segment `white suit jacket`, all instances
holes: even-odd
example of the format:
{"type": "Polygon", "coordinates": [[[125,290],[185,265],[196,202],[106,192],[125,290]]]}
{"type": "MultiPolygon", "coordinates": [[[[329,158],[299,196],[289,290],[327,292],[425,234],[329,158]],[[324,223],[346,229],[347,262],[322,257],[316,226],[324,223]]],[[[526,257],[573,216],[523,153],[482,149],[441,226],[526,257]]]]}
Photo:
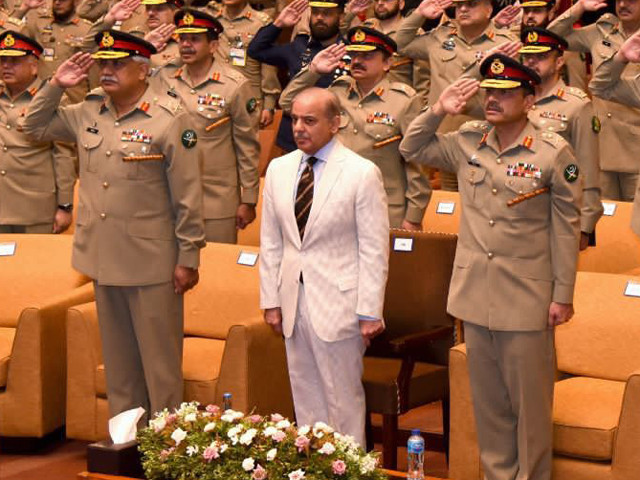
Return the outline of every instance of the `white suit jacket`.
{"type": "Polygon", "coordinates": [[[269,166],[266,176],[262,208],[260,262],[261,305],[263,309],[281,307],[283,319],[283,332],[286,337],[292,336],[296,316],[300,275],[302,271],[310,321],[318,337],[325,341],[336,341],[360,335],[358,315],[382,319],[384,297],[388,268],[389,244],[389,228],[386,196],[379,168],[336,141],[330,153],[316,189],[304,236],[301,242],[294,214],[294,199],[298,171],[303,153],[298,150],[273,160],[269,166]]]}

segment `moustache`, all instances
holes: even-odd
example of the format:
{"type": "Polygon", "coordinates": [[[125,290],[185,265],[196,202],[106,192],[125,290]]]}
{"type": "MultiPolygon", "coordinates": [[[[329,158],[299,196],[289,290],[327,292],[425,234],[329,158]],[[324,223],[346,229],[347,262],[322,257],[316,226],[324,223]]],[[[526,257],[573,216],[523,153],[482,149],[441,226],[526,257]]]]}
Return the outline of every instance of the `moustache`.
{"type": "Polygon", "coordinates": [[[100,78],[100,83],[106,82],[117,83],[118,83],[118,81],[116,77],[111,75],[101,75],[100,78]]]}
{"type": "Polygon", "coordinates": [[[184,55],[185,54],[194,54],[197,52],[193,49],[189,48],[184,48],[186,49],[180,49],[180,54],[184,55]]]}
{"type": "Polygon", "coordinates": [[[502,112],[502,110],[498,104],[493,102],[491,103],[489,103],[486,108],[487,111],[491,111],[502,112]]]}

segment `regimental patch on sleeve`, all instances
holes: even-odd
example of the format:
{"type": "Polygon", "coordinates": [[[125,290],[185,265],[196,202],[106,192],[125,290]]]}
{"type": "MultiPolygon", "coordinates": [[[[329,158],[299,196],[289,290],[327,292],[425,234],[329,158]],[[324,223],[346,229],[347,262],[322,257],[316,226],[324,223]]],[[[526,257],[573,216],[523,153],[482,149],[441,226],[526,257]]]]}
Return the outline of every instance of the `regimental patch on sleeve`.
{"type": "Polygon", "coordinates": [[[578,179],[579,175],[579,170],[578,166],[574,164],[570,164],[565,168],[564,173],[564,177],[567,182],[572,183],[576,181],[578,179]]]}
{"type": "Polygon", "coordinates": [[[595,114],[592,118],[592,129],[595,133],[599,133],[601,130],[601,123],[598,116],[596,115],[595,114]]]}
{"type": "Polygon", "coordinates": [[[256,98],[253,98],[253,97],[249,99],[246,104],[246,109],[248,113],[252,113],[256,110],[257,106],[257,102],[256,98]]]}
{"type": "Polygon", "coordinates": [[[181,139],[182,143],[185,148],[193,148],[197,143],[197,135],[195,131],[191,129],[187,129],[182,132],[181,139]]]}

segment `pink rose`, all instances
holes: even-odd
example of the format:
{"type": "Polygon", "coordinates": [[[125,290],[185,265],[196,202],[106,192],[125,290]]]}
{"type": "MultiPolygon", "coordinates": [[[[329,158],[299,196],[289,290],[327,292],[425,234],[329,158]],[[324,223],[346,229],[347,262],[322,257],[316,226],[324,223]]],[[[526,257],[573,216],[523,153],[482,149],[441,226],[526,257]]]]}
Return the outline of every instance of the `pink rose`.
{"type": "Polygon", "coordinates": [[[332,464],[332,470],[335,475],[344,475],[346,471],[346,465],[344,461],[342,460],[335,460],[332,464]]]}
{"type": "Polygon", "coordinates": [[[207,412],[213,414],[213,415],[217,415],[220,411],[220,407],[216,405],[210,404],[205,407],[207,412]]]}
{"type": "Polygon", "coordinates": [[[262,421],[262,417],[260,415],[254,414],[249,417],[249,421],[253,423],[258,423],[262,421]]]}
{"type": "Polygon", "coordinates": [[[298,449],[299,453],[306,449],[309,445],[310,441],[306,436],[298,436],[295,441],[295,445],[298,449]]]}
{"type": "Polygon", "coordinates": [[[285,432],[278,430],[271,437],[275,442],[280,443],[284,440],[285,440],[286,436],[285,432]]]}
{"type": "Polygon", "coordinates": [[[174,447],[172,447],[168,449],[163,449],[160,453],[160,457],[163,461],[167,459],[170,454],[175,450],[174,447]]]}
{"type": "Polygon", "coordinates": [[[285,419],[284,418],[282,415],[276,413],[271,415],[271,421],[276,423],[281,421],[285,419]]]}
{"type": "Polygon", "coordinates": [[[252,475],[252,479],[257,480],[264,480],[268,477],[267,472],[262,466],[258,464],[256,468],[254,470],[252,475]]]}
{"type": "Polygon", "coordinates": [[[205,449],[203,453],[203,457],[206,461],[210,463],[213,460],[219,458],[219,452],[217,447],[211,446],[205,449]]]}
{"type": "Polygon", "coordinates": [[[174,413],[168,414],[165,420],[167,425],[171,425],[172,424],[177,420],[177,415],[174,413]]]}

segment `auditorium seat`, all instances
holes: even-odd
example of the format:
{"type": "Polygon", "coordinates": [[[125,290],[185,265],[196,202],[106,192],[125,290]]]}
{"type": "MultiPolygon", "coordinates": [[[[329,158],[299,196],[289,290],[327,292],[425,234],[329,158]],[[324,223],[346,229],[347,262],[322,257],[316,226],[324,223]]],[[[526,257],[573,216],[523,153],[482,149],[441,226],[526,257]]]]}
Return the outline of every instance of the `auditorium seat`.
{"type": "MultiPolygon", "coordinates": [[[[574,304],[576,315],[568,324],[556,328],[558,379],[555,387],[553,417],[554,423],[554,445],[553,480],[637,480],[640,468],[640,348],[639,298],[624,295],[628,280],[640,281],[640,277],[579,271],[574,304]]],[[[482,480],[471,400],[465,346],[460,344],[450,351],[451,414],[450,477],[459,480],[482,480]]]]}
{"type": "Polygon", "coordinates": [[[66,359],[65,350],[65,318],[67,309],[71,306],[89,301],[93,296],[93,287],[89,279],[75,271],[71,266],[71,237],[52,235],[7,235],[1,234],[0,243],[16,243],[15,255],[0,257],[0,435],[2,439],[0,449],[13,449],[17,444],[37,446],[39,440],[62,427],[64,423],[66,359]]]}
{"type": "Polygon", "coordinates": [[[447,233],[452,233],[457,234],[459,231],[459,225],[462,206],[460,200],[460,196],[458,192],[454,192],[441,190],[433,190],[433,192],[425,213],[422,224],[424,231],[447,233]]]}
{"type": "MultiPolygon", "coordinates": [[[[233,408],[247,412],[254,410],[263,414],[277,412],[292,418],[293,410],[283,340],[264,323],[259,306],[259,290],[258,265],[250,266],[237,264],[241,252],[257,253],[257,249],[234,245],[209,243],[202,253],[199,285],[185,295],[185,330],[183,364],[185,400],[221,404],[223,392],[232,392],[233,408]]],[[[67,436],[71,438],[94,441],[107,437],[108,410],[106,396],[106,386],[95,304],[87,304],[70,309],[68,315],[68,371],[67,436]]]]}
{"type": "Polygon", "coordinates": [[[264,177],[260,178],[259,196],[258,203],[256,207],[256,219],[248,226],[243,230],[238,230],[238,244],[241,245],[260,247],[260,229],[263,198],[264,177]]]}
{"type": "Polygon", "coordinates": [[[605,200],[605,204],[615,205],[615,210],[611,216],[603,215],[596,226],[596,247],[591,247],[580,253],[578,270],[583,271],[588,271],[606,273],[631,273],[635,270],[640,269],[640,238],[631,229],[630,224],[633,204],[629,202],[617,202],[605,200]]]}

